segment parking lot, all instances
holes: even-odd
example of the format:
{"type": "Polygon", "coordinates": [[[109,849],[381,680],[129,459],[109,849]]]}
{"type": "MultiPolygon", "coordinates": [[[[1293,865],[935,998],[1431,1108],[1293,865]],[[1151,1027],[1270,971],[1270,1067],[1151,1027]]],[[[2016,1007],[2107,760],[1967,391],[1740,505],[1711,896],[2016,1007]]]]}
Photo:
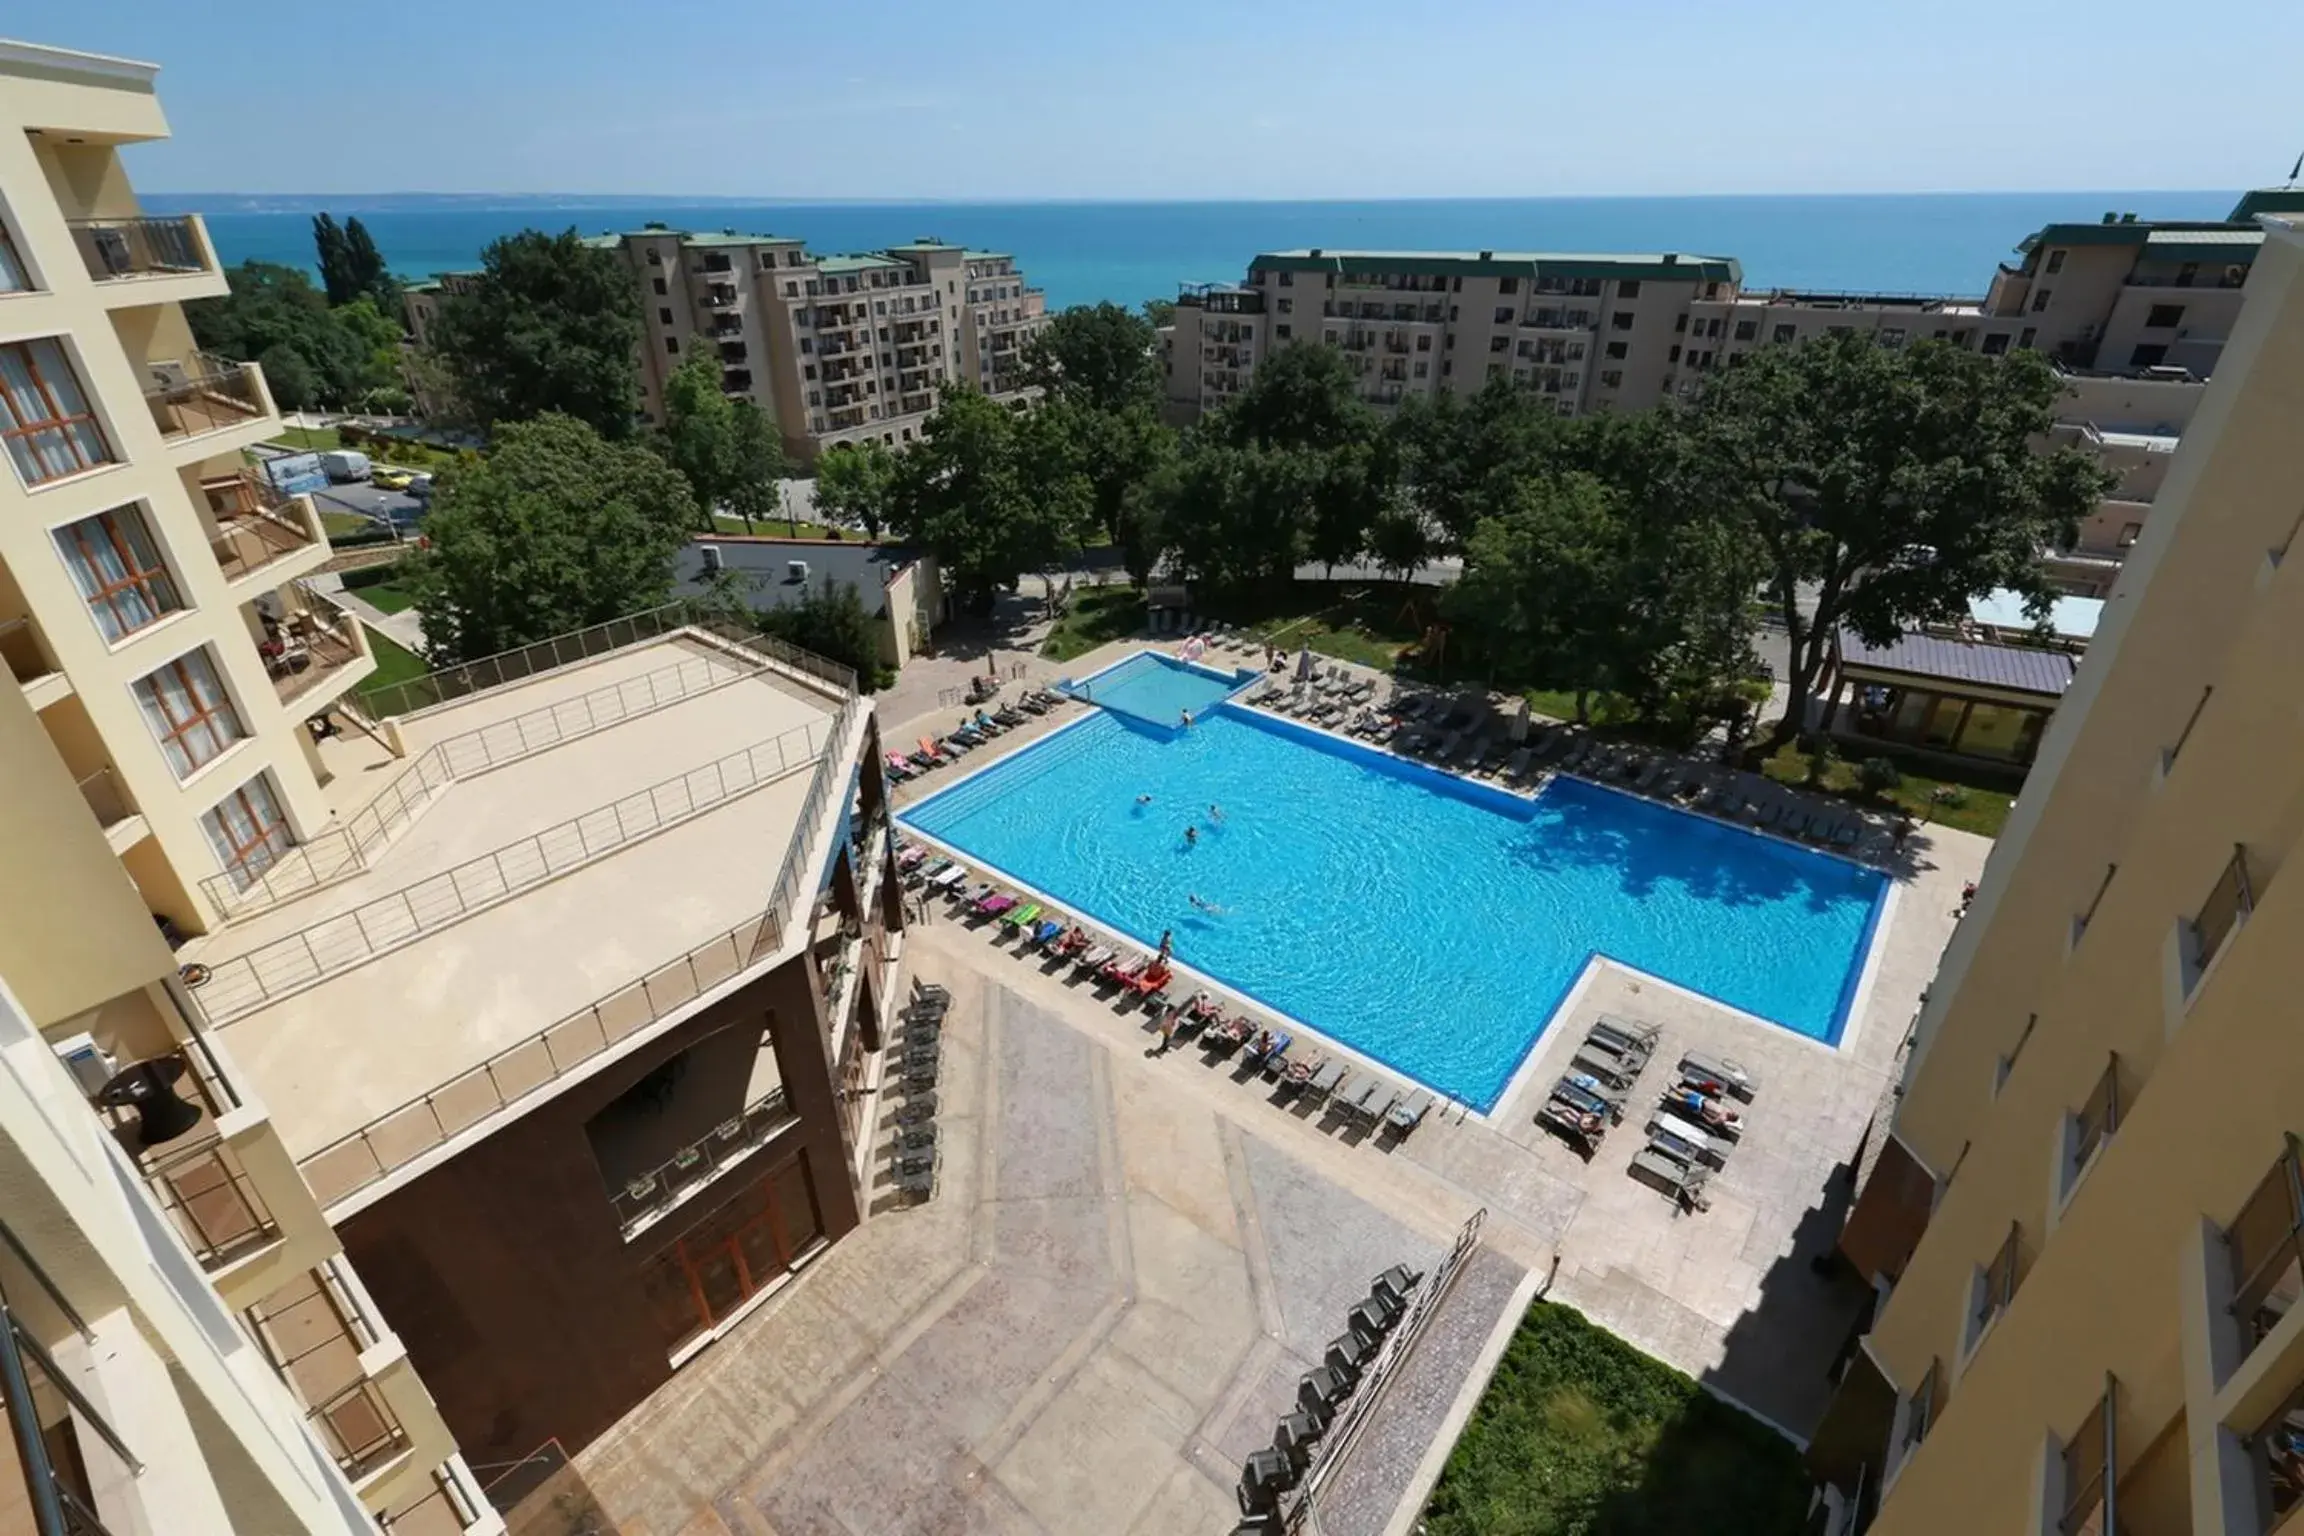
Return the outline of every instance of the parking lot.
{"type": "Polygon", "coordinates": [[[413,528],[425,512],[426,504],[402,493],[382,490],[363,483],[333,484],[325,490],[315,492],[314,497],[321,510],[349,513],[378,522],[388,521],[403,529],[413,528]]]}

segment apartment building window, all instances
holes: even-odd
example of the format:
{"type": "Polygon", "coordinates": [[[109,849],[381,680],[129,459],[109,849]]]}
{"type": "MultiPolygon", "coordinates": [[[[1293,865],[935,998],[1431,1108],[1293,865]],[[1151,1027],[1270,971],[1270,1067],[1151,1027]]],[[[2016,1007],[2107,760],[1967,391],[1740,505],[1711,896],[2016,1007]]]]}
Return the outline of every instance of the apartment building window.
{"type": "Polygon", "coordinates": [[[1604,388],[1616,388],[1621,386],[1623,376],[1621,370],[1602,370],[1599,376],[1600,385],[1604,388]]]}
{"type": "Polygon", "coordinates": [[[1292,338],[1292,325],[1287,323],[1276,323],[1275,331],[1277,339],[1286,340],[1292,338]]]}
{"type": "Polygon", "coordinates": [[[1756,340],[1758,326],[1755,320],[1741,320],[1736,323],[1733,333],[1733,339],[1740,342],[1748,342],[1756,340]]]}
{"type": "Polygon", "coordinates": [[[1425,361],[1418,361],[1414,364],[1413,373],[1416,378],[1426,378],[1429,374],[1429,363],[1425,361]]]}
{"type": "Polygon", "coordinates": [[[1985,336],[1980,349],[1981,355],[1990,356],[2001,356],[2007,352],[2010,338],[2006,333],[1996,332],[1985,336]]]}
{"type": "Polygon", "coordinates": [[[2052,290],[2043,288],[2035,292],[2029,309],[2034,313],[2044,312],[2048,307],[2052,299],[2052,290]]]}
{"type": "Polygon", "coordinates": [[[1883,346],[1890,348],[1900,348],[1906,343],[1907,331],[1900,328],[1886,328],[1880,334],[1880,339],[1883,346]]]}
{"type": "Polygon", "coordinates": [[[804,364],[803,371],[804,380],[812,381],[817,378],[817,367],[812,363],[804,364]]]}
{"type": "Polygon", "coordinates": [[[1276,307],[1278,313],[1287,314],[1292,313],[1292,298],[1282,297],[1277,300],[1276,307]]]}
{"type": "Polygon", "coordinates": [[[1991,1325],[2010,1303],[2018,1282],[2019,1242],[2020,1228],[2012,1222],[2005,1240],[1989,1261],[1977,1270],[1973,1284],[1966,1349],[1972,1352],[1979,1344],[1991,1325]]]}
{"type": "Polygon", "coordinates": [[[1686,334],[1690,317],[1684,312],[1675,317],[1675,334],[1686,334]]]}
{"type": "Polygon", "coordinates": [[[42,339],[0,345],[0,431],[20,478],[28,488],[112,461],[112,454],[79,381],[58,339],[42,339]]]}
{"type": "Polygon", "coordinates": [[[2185,991],[2189,996],[2229,940],[2251,913],[2254,897],[2244,848],[2235,845],[2232,855],[2204,903],[2190,922],[2185,991]]]}
{"type": "Polygon", "coordinates": [[[1494,310],[1493,323],[1500,324],[1508,324],[1512,322],[1515,313],[1511,306],[1499,306],[1494,310]]]}
{"type": "Polygon", "coordinates": [[[1791,344],[1796,339],[1796,326],[1792,324],[1778,324],[1772,329],[1772,344],[1783,345],[1791,344]]]}
{"type": "Polygon", "coordinates": [[[170,662],[133,684],[133,692],[176,777],[182,781],[245,735],[244,728],[206,650],[200,648],[170,662]]]}
{"type": "Polygon", "coordinates": [[[676,1350],[726,1319],[746,1299],[782,1275],[822,1237],[822,1224],[802,1162],[795,1157],[713,1212],[643,1266],[642,1289],[667,1351],[676,1350]]]}
{"type": "Polygon", "coordinates": [[[659,307],[659,323],[668,326],[673,324],[673,311],[668,307],[659,307]]]}
{"type": "Polygon", "coordinates": [[[2117,1127],[2120,1108],[2118,1093],[2119,1057],[2114,1053],[2085,1103],[2071,1118],[2070,1145],[2064,1193],[2069,1193],[2089,1166],[2099,1149],[2111,1138],[2117,1127]]]}
{"type": "Polygon", "coordinates": [[[664,337],[666,351],[670,354],[676,354],[680,351],[678,337],[664,337]]]}
{"type": "Polygon", "coordinates": [[[1293,272],[1284,269],[1278,275],[1278,285],[1284,287],[1293,286],[1293,272]]]}
{"type": "Polygon", "coordinates": [[[2044,275],[2055,275],[2061,272],[2068,253],[2059,247],[2048,252],[2044,266],[2044,275]]]}
{"type": "Polygon", "coordinates": [[[1628,280],[1618,283],[1618,297],[1626,299],[1638,298],[1641,290],[1641,283],[1637,280],[1628,280]]]}
{"type": "Polygon", "coordinates": [[[2258,1496],[2256,1529],[2266,1531],[2281,1529],[2285,1518],[2304,1501],[2304,1459],[2298,1456],[2298,1448],[2304,1445],[2304,1386],[2299,1386],[2245,1442],[2254,1473],[2258,1496]]]}
{"type": "MultiPolygon", "coordinates": [[[[1503,277],[1499,283],[1499,292],[1503,294],[1514,294],[1517,290],[1517,279],[1513,277],[1503,277]]],[[[1508,318],[1509,311],[1504,312],[1508,318]]]]}
{"type": "Polygon", "coordinates": [[[6,218],[0,216],[0,293],[32,291],[34,286],[20,257],[6,218]]]}
{"type": "Polygon", "coordinates": [[[2139,344],[2132,349],[2129,360],[2129,367],[2140,370],[2157,367],[2163,364],[2168,351],[2167,346],[2162,344],[2139,344]]]}
{"type": "Polygon", "coordinates": [[[662,257],[660,251],[652,247],[645,250],[645,259],[648,265],[657,266],[662,265],[662,257]]]}
{"type": "Polygon", "coordinates": [[[652,290],[655,296],[663,297],[668,294],[667,282],[662,276],[652,279],[652,290]]]}
{"type": "Polygon", "coordinates": [[[1490,339],[1489,350],[1492,353],[1504,352],[1509,350],[1510,340],[1509,336],[1495,336],[1490,339]]]}
{"type": "Polygon", "coordinates": [[[1941,1406],[1942,1372],[1940,1361],[1933,1361],[1917,1387],[1903,1402],[1900,1409],[1903,1424],[1896,1448],[1896,1460],[1899,1465],[1924,1441],[1941,1406]]]}
{"type": "Polygon", "coordinates": [[[1621,341],[1610,341],[1605,348],[1605,356],[1612,360],[1625,360],[1628,355],[1628,344],[1621,341]]]}
{"type": "MultiPolygon", "coordinates": [[[[1668,347],[1668,364],[1677,364],[1681,359],[1682,348],[1678,343],[1668,347]]],[[[1608,343],[1609,355],[1613,357],[1623,357],[1624,343],[1608,343]]]]}
{"type": "Polygon", "coordinates": [[[259,774],[231,793],[200,819],[221,868],[231,879],[236,889],[245,889],[292,846],[295,840],[274,794],[268,774],[259,774]]]}
{"type": "Polygon", "coordinates": [[[1618,331],[1629,331],[1633,325],[1633,315],[1627,311],[1617,311],[1611,313],[1611,328],[1618,331]]]}
{"type": "Polygon", "coordinates": [[[2182,304],[2156,304],[2149,308],[2145,322],[2146,328],[2158,329],[2173,328],[2181,324],[2185,309],[2182,304]]]}
{"type": "Polygon", "coordinates": [[[2017,347],[2021,350],[2030,350],[2034,348],[2037,336],[2037,328],[2028,326],[2020,331],[2017,341],[2017,347]]]}
{"type": "Polygon", "coordinates": [[[133,505],[94,515],[55,530],[57,548],[106,642],[115,642],[184,607],[178,588],[159,553],[141,510],[133,505]]]}

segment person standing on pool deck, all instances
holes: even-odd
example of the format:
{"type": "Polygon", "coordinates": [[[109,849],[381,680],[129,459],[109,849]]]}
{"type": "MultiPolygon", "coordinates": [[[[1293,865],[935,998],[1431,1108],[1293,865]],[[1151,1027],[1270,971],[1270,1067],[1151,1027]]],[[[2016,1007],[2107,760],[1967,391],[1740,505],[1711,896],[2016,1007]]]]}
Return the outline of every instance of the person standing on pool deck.
{"type": "Polygon", "coordinates": [[[1164,929],[1159,948],[1159,960],[1164,963],[1171,959],[1173,947],[1173,929],[1164,929]]]}

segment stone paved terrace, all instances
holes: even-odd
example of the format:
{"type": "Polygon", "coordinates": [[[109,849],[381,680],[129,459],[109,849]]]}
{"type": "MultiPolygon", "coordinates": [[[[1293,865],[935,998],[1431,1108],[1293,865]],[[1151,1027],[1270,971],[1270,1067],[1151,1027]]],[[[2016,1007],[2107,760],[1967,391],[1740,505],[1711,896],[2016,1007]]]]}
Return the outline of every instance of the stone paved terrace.
{"type": "MultiPolygon", "coordinates": [[[[792,1281],[778,1298],[577,1458],[576,1469],[620,1536],[894,1536],[898,1533],[1214,1532],[1231,1528],[1239,1462],[1270,1439],[1278,1412],[1375,1274],[1395,1261],[1429,1267],[1471,1207],[1462,1197],[1347,1185],[1302,1153],[1334,1150],[1288,1126],[1246,1128],[1206,1081],[1181,1080],[1132,1040],[1110,1044],[980,973],[972,937],[949,928],[917,935],[907,958],[954,987],[940,1091],[945,1155],[938,1194],[924,1206],[889,1205],[792,1281]]],[[[1459,1395],[1473,1354],[1502,1341],[1535,1281],[1501,1251],[1480,1255],[1477,1282],[1452,1290],[1428,1336],[1447,1345],[1445,1399],[1459,1395]]],[[[1394,1424],[1341,1532],[1381,1531],[1432,1448],[1443,1414],[1420,1403],[1394,1424]]],[[[514,1522],[530,1536],[556,1536],[569,1526],[514,1522]]]]}

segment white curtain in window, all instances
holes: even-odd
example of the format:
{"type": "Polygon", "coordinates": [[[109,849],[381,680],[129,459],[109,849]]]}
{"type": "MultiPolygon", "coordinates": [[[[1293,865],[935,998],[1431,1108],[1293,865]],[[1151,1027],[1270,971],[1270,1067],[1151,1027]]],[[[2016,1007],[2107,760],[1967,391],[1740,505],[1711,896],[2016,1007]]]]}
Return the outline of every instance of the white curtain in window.
{"type": "Polygon", "coordinates": [[[0,292],[14,292],[31,291],[32,285],[5,226],[0,224],[0,292]]]}
{"type": "Polygon", "coordinates": [[[183,606],[140,513],[132,507],[84,520],[57,531],[58,548],[81,594],[89,603],[98,626],[108,641],[115,641],[183,606]],[[145,578],[130,585],[120,585],[138,574],[145,578]],[[127,559],[120,552],[125,544],[127,559]]]}
{"type": "Polygon", "coordinates": [[[268,776],[260,774],[220,802],[201,819],[220,866],[232,877],[236,889],[246,889],[293,844],[292,836],[270,787],[268,776]]]}
{"type": "Polygon", "coordinates": [[[181,779],[220,754],[243,734],[231,703],[205,651],[196,651],[137,682],[135,692],[146,716],[161,741],[172,770],[181,779]]]}
{"type": "Polygon", "coordinates": [[[69,423],[64,418],[89,415],[86,398],[62,349],[52,337],[0,348],[0,428],[7,429],[11,457],[26,484],[37,484],[107,460],[108,454],[92,419],[69,423]]]}

